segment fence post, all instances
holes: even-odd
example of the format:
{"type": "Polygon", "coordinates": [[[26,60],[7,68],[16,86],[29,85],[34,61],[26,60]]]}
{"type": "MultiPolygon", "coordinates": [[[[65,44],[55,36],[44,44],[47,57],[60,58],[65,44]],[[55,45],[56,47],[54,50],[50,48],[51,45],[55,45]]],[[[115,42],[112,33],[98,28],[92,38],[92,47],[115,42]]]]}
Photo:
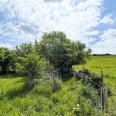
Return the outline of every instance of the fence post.
{"type": "Polygon", "coordinates": [[[85,66],[83,64],[83,69],[85,69],[85,66]]]}
{"type": "Polygon", "coordinates": [[[93,78],[94,76],[94,71],[93,73],[93,78]]]}
{"type": "Polygon", "coordinates": [[[61,81],[61,69],[59,69],[59,78],[61,81]]]}
{"type": "Polygon", "coordinates": [[[103,96],[102,91],[103,93],[103,86],[102,88],[101,86],[100,91],[101,99],[100,97],[101,103],[101,112],[103,109],[103,96]]]}
{"type": "Polygon", "coordinates": [[[108,109],[108,95],[107,88],[107,84],[103,84],[103,86],[101,88],[101,102],[102,110],[107,109],[108,109]]]}
{"type": "Polygon", "coordinates": [[[103,71],[101,69],[101,77],[103,81],[103,71]]]}
{"type": "Polygon", "coordinates": [[[90,77],[91,75],[91,69],[90,71],[90,77]]]}
{"type": "Polygon", "coordinates": [[[104,84],[104,102],[105,100],[104,105],[105,109],[109,108],[108,107],[108,93],[107,88],[107,84],[104,84]]]}
{"type": "Polygon", "coordinates": [[[52,76],[53,80],[53,92],[55,92],[56,88],[55,78],[54,71],[52,76]]]}
{"type": "Polygon", "coordinates": [[[73,67],[73,74],[75,78],[76,72],[74,68],[73,67]]]}

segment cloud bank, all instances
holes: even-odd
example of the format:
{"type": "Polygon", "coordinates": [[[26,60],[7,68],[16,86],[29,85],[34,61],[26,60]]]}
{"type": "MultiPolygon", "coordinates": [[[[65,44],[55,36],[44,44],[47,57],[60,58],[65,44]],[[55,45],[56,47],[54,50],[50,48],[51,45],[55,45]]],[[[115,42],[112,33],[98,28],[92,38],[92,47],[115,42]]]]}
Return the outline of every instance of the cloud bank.
{"type": "Polygon", "coordinates": [[[0,1],[0,46],[6,46],[11,48],[12,47],[16,45],[18,45],[24,42],[33,42],[35,37],[39,39],[37,40],[39,40],[42,34],[42,32],[57,31],[62,31],[66,34],[68,38],[74,41],[80,41],[86,44],[87,48],[92,48],[94,54],[95,53],[115,53],[116,49],[114,44],[116,43],[111,41],[115,41],[116,37],[115,32],[116,32],[116,28],[108,28],[107,25],[112,25],[116,23],[115,17],[112,18],[112,14],[104,14],[102,13],[106,10],[105,9],[103,5],[105,1],[101,0],[48,0],[28,0],[30,1],[22,0],[17,0],[13,1],[7,0],[3,0],[5,1],[0,1]],[[101,30],[101,25],[106,25],[106,28],[105,28],[101,30]]]}

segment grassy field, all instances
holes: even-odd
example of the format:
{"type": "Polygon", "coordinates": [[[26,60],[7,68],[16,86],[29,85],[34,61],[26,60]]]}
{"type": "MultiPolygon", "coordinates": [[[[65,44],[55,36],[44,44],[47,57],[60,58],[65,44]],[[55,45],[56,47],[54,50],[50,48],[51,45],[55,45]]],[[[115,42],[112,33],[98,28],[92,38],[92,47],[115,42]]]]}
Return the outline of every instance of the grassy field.
{"type": "MultiPolygon", "coordinates": [[[[99,107],[94,107],[96,103],[98,95],[97,96],[97,91],[96,91],[90,86],[84,86],[81,81],[82,80],[76,81],[75,78],[71,78],[71,75],[70,78],[64,77],[66,79],[60,80],[56,80],[56,88],[54,92],[54,88],[52,79],[49,79],[42,82],[39,82],[31,91],[27,91],[27,83],[28,81],[26,77],[20,77],[10,78],[10,76],[7,77],[3,76],[4,77],[0,77],[0,116],[101,116],[103,115],[100,111],[99,107]],[[77,103],[78,104],[80,105],[80,109],[78,112],[74,112],[73,108],[76,108],[77,103]]],[[[109,103],[109,113],[107,113],[107,116],[115,116],[116,102],[116,94],[115,89],[116,91],[116,84],[115,86],[116,80],[116,66],[115,59],[116,61],[116,56],[96,56],[91,58],[84,67],[90,70],[98,75],[100,75],[100,71],[103,70],[104,76],[104,82],[107,83],[112,92],[112,96],[108,97],[109,103]]],[[[78,70],[83,68],[83,65],[79,65],[74,68],[78,70]]]]}
{"type": "Polygon", "coordinates": [[[100,71],[103,70],[104,76],[107,77],[116,77],[116,56],[92,56],[91,59],[88,60],[86,64],[82,65],[75,66],[76,69],[82,69],[84,65],[84,68],[86,68],[92,71],[93,72],[98,73],[96,74],[100,74],[100,71]]]}

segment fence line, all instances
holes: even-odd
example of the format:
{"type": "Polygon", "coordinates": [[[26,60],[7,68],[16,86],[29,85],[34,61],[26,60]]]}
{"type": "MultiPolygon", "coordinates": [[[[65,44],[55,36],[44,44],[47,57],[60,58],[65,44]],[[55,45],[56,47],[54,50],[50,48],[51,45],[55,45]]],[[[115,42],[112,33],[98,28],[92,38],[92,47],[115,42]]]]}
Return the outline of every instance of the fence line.
{"type": "Polygon", "coordinates": [[[57,78],[61,79],[61,72],[60,68],[55,70],[50,71],[50,76],[54,77],[52,78],[57,78]]]}
{"type": "MultiPolygon", "coordinates": [[[[99,101],[98,107],[99,105],[101,109],[101,111],[107,110],[105,109],[108,109],[108,95],[107,84],[103,83],[103,82],[100,84],[96,83],[98,82],[93,82],[93,80],[91,79],[97,78],[101,78],[101,81],[103,81],[103,72],[101,69],[101,77],[94,77],[94,72],[92,76],[91,70],[90,73],[87,75],[86,75],[87,72],[86,73],[82,72],[81,73],[80,75],[82,79],[83,83],[88,84],[86,83],[91,83],[93,86],[94,84],[93,88],[96,89],[94,86],[97,85],[100,90],[99,92],[100,94],[98,102],[99,101]],[[88,76],[88,80],[85,78],[87,77],[85,76],[88,76]],[[88,81],[89,82],[85,82],[87,81],[88,81]]],[[[74,77],[76,77],[76,72],[77,71],[73,70],[74,74],[74,77]]],[[[78,73],[77,76],[79,75],[78,73]]],[[[91,99],[93,99],[92,97],[91,99]]]]}

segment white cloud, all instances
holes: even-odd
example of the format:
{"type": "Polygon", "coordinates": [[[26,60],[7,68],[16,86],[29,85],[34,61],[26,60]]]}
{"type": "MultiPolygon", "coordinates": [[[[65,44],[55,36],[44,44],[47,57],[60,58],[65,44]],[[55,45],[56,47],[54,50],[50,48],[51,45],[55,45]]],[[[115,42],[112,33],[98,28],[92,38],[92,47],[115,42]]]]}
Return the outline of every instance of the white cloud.
{"type": "Polygon", "coordinates": [[[63,0],[43,0],[46,2],[61,2],[63,0]]]}
{"type": "Polygon", "coordinates": [[[107,53],[116,54],[116,29],[108,29],[107,31],[106,29],[100,37],[100,41],[96,43],[95,44],[92,48],[92,49],[94,52],[95,53],[107,53]]]}
{"type": "MultiPolygon", "coordinates": [[[[72,4],[71,6],[72,1],[70,0],[62,0],[62,2],[54,2],[46,3],[41,0],[38,1],[34,0],[30,0],[29,2],[21,0],[17,0],[13,1],[10,1],[5,4],[4,9],[5,7],[4,12],[8,11],[6,15],[7,18],[8,16],[8,19],[12,20],[12,23],[16,23],[18,25],[13,27],[18,31],[20,26],[21,28],[20,32],[24,31],[25,32],[27,31],[34,35],[38,31],[38,28],[36,32],[34,25],[39,26],[40,31],[47,31],[56,30],[60,30],[66,33],[66,35],[73,40],[81,40],[87,38],[87,35],[90,36],[90,33],[94,33],[95,32],[92,28],[98,25],[99,22],[98,22],[100,14],[100,7],[102,3],[102,0],[93,0],[95,1],[91,0],[83,1],[78,4],[74,5],[74,2],[72,7],[72,4]],[[22,22],[25,23],[23,27],[22,25],[22,22]],[[86,34],[83,33],[87,32],[86,33],[86,34]]],[[[17,34],[17,31],[14,31],[15,34],[17,34]]],[[[26,35],[24,36],[27,36],[27,32],[26,35]]]]}
{"type": "Polygon", "coordinates": [[[112,20],[111,17],[113,15],[109,14],[105,16],[101,21],[101,23],[107,24],[108,23],[113,24],[114,22],[113,18],[112,20]]]}
{"type": "MultiPolygon", "coordinates": [[[[5,1],[0,1],[0,14],[2,11],[2,13],[6,19],[1,21],[0,24],[0,42],[2,46],[2,37],[4,40],[7,36],[6,42],[11,42],[8,44],[10,44],[14,43],[19,44],[23,42],[27,42],[34,41],[34,37],[39,39],[42,33],[47,31],[47,32],[55,30],[56,31],[63,31],[67,36],[69,38],[75,41],[79,41],[83,42],[89,47],[93,42],[97,41],[96,37],[99,37],[100,33],[101,33],[100,30],[94,29],[102,23],[106,24],[109,23],[109,24],[113,24],[115,20],[111,19],[112,15],[110,14],[106,15],[103,19],[100,19],[101,15],[101,13],[103,10],[103,0],[60,0],[58,3],[58,0],[54,0],[56,1],[54,3],[53,0],[49,0],[49,2],[45,2],[45,0],[28,0],[30,1],[24,0],[17,0],[13,1],[7,0],[3,0],[5,1]]],[[[107,30],[100,36],[101,40],[98,42],[92,47],[93,51],[95,50],[97,52],[100,47],[100,43],[102,46],[107,46],[106,44],[109,40],[109,44],[111,41],[108,39],[106,39],[106,33],[107,34],[112,35],[109,30],[107,30]],[[102,39],[105,38],[105,40],[102,39]]],[[[105,47],[104,51],[107,52],[106,47],[105,47]]]]}
{"type": "Polygon", "coordinates": [[[6,47],[10,49],[13,49],[14,47],[14,46],[8,43],[2,44],[4,43],[0,43],[0,47],[6,47]]]}

